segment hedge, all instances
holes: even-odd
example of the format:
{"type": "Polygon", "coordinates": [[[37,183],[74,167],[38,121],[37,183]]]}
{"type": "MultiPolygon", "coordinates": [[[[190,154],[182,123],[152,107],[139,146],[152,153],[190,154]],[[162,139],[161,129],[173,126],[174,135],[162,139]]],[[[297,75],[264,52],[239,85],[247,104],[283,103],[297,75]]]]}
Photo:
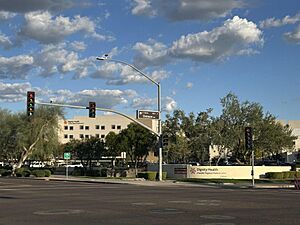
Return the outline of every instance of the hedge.
{"type": "Polygon", "coordinates": [[[17,177],[29,177],[31,175],[31,171],[29,169],[25,168],[19,168],[17,169],[16,169],[15,173],[17,177]]]}
{"type": "Polygon", "coordinates": [[[0,169],[0,172],[1,176],[5,177],[6,176],[11,176],[12,172],[11,170],[4,169],[0,169]]]}
{"type": "Polygon", "coordinates": [[[296,174],[299,179],[300,179],[300,172],[292,171],[287,171],[283,172],[270,172],[266,173],[266,178],[273,179],[280,179],[278,180],[287,179],[294,179],[296,174]]]}
{"type": "MultiPolygon", "coordinates": [[[[158,179],[159,175],[158,176],[158,172],[152,171],[148,171],[146,172],[142,172],[138,173],[137,177],[140,178],[144,178],[144,179],[153,181],[158,179]]],[[[167,176],[167,172],[163,172],[162,177],[164,179],[166,179],[167,176]]]]}

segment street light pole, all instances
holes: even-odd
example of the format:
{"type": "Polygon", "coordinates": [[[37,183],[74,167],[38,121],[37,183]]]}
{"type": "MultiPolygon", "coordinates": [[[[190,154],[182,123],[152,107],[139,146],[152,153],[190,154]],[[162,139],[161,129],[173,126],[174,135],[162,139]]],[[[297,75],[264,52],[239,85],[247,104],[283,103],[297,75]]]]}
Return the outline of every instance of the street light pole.
{"type": "Polygon", "coordinates": [[[159,166],[158,170],[159,174],[159,181],[162,181],[162,132],[161,127],[162,129],[161,122],[161,87],[160,82],[158,82],[154,80],[142,71],[137,68],[134,66],[124,61],[108,58],[108,55],[103,56],[105,57],[98,57],[95,59],[99,60],[106,61],[104,60],[120,63],[126,65],[130,67],[139,73],[150,81],[157,86],[157,109],[159,113],[158,126],[157,128],[158,130],[159,149],[158,153],[159,157],[159,166]]]}

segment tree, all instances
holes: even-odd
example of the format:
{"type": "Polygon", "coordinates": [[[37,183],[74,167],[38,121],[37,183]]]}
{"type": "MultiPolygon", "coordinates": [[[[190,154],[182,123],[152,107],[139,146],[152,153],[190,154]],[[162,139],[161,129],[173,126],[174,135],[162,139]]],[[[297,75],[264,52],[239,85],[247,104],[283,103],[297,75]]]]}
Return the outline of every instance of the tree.
{"type": "Polygon", "coordinates": [[[108,156],[116,156],[120,154],[120,145],[119,147],[120,140],[120,136],[113,132],[110,132],[106,135],[105,140],[106,151],[105,155],[108,156]]]}
{"type": "Polygon", "coordinates": [[[85,170],[89,167],[90,170],[92,167],[92,161],[95,160],[99,160],[105,151],[105,148],[104,143],[101,139],[94,137],[80,141],[76,140],[75,140],[67,144],[67,148],[72,149],[72,152],[76,158],[80,159],[85,169],[85,170]]]}
{"type": "Polygon", "coordinates": [[[237,97],[234,94],[230,93],[220,100],[223,108],[222,114],[214,119],[213,124],[214,130],[216,131],[213,137],[213,142],[214,144],[222,147],[221,150],[227,149],[230,155],[234,158],[245,163],[249,161],[251,153],[250,150],[245,150],[245,135],[244,131],[245,127],[249,126],[253,128],[255,155],[265,155],[278,153],[287,148],[291,148],[296,137],[293,137],[291,129],[280,124],[276,119],[277,118],[269,113],[264,114],[263,108],[260,104],[247,101],[240,103],[237,97]]]}
{"type": "Polygon", "coordinates": [[[19,136],[20,130],[20,125],[21,121],[19,116],[14,114],[7,110],[1,109],[0,110],[0,160],[10,161],[11,160],[16,159],[18,155],[16,150],[18,146],[19,141],[17,137],[19,136]]]}
{"type": "Polygon", "coordinates": [[[35,115],[32,117],[28,117],[26,113],[21,113],[17,114],[19,126],[16,132],[16,150],[18,157],[18,161],[13,167],[14,170],[21,167],[23,163],[29,156],[33,155],[37,156],[42,159],[52,156],[53,151],[57,150],[59,145],[58,140],[58,119],[64,115],[61,109],[56,107],[39,107],[35,109],[35,115]]]}
{"type": "Polygon", "coordinates": [[[129,124],[127,128],[121,131],[118,136],[119,136],[120,150],[126,152],[130,158],[132,162],[134,162],[136,173],[137,175],[137,170],[138,162],[146,161],[145,160],[148,154],[148,152],[154,148],[157,142],[156,136],[151,133],[151,132],[137,124],[132,123],[130,124],[129,124]]]}

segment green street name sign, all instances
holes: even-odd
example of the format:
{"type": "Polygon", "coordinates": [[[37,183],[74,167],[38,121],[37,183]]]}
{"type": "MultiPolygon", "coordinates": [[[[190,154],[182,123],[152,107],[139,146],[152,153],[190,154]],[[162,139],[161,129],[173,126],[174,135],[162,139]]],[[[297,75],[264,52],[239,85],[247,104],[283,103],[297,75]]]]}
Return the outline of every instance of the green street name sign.
{"type": "Polygon", "coordinates": [[[64,159],[67,160],[71,159],[71,153],[67,152],[65,152],[64,155],[64,159]]]}

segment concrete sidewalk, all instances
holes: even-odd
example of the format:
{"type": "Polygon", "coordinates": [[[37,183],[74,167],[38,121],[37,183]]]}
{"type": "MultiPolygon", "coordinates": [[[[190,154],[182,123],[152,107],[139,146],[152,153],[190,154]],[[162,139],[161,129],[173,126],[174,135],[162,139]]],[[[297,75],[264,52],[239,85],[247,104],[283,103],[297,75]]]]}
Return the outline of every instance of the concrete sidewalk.
{"type": "MultiPolygon", "coordinates": [[[[222,188],[242,188],[240,189],[252,188],[253,190],[252,184],[248,183],[218,183],[220,184],[214,183],[204,183],[186,182],[182,182],[171,180],[155,181],[151,181],[145,180],[141,178],[124,178],[120,179],[108,178],[91,178],[71,176],[67,177],[63,175],[53,175],[48,178],[42,178],[44,179],[54,181],[77,182],[97,183],[112,184],[122,184],[133,185],[146,186],[169,187],[182,186],[199,187],[222,188]]],[[[295,186],[293,184],[283,183],[256,183],[253,189],[295,189],[295,186]]]]}

